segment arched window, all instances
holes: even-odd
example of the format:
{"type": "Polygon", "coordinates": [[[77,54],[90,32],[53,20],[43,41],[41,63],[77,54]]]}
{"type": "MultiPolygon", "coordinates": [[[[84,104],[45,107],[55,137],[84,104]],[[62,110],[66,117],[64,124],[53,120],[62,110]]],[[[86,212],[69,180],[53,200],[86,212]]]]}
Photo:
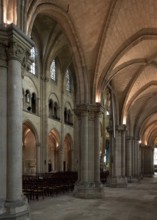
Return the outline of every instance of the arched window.
{"type": "Polygon", "coordinates": [[[54,104],[54,118],[57,119],[57,115],[58,105],[56,101],[54,104]]]}
{"type": "Polygon", "coordinates": [[[51,118],[53,115],[53,102],[51,98],[49,101],[49,117],[51,118]]]}
{"type": "Polygon", "coordinates": [[[30,103],[30,91],[28,90],[26,90],[25,99],[26,103],[30,103]]]}
{"type": "Polygon", "coordinates": [[[32,63],[30,67],[30,71],[34,76],[36,74],[36,70],[35,72],[36,68],[35,61],[36,56],[36,52],[34,46],[31,50],[31,57],[32,63]]]}
{"type": "Polygon", "coordinates": [[[64,108],[64,122],[67,123],[67,108],[64,108]]]}
{"type": "Polygon", "coordinates": [[[67,68],[66,75],[66,90],[69,92],[71,92],[72,82],[71,78],[71,74],[69,70],[67,68]]]}
{"type": "Polygon", "coordinates": [[[31,103],[32,101],[31,105],[32,103],[32,113],[36,113],[36,94],[34,93],[32,93],[31,103]]]}
{"type": "Polygon", "coordinates": [[[55,81],[57,80],[57,75],[56,68],[56,64],[55,60],[53,60],[50,67],[50,75],[52,80],[55,81]]]}

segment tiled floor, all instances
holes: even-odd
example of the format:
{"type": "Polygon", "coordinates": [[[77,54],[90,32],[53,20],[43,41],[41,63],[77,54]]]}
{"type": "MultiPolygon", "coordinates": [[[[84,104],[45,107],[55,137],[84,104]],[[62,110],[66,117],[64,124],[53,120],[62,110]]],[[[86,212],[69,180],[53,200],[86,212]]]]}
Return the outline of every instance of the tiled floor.
{"type": "Polygon", "coordinates": [[[105,195],[104,199],[99,199],[87,200],[75,198],[71,195],[62,195],[55,197],[47,198],[43,200],[37,201],[30,201],[31,219],[34,220],[157,220],[157,178],[156,176],[153,178],[145,178],[139,183],[130,183],[127,188],[116,188],[104,187],[105,195]]]}

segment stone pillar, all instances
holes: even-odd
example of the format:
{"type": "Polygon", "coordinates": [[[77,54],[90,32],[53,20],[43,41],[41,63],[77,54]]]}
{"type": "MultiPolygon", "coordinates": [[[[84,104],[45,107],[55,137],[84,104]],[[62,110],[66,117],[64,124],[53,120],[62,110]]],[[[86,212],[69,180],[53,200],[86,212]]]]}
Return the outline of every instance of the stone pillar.
{"type": "Polygon", "coordinates": [[[106,117],[105,113],[103,113],[102,126],[102,150],[100,160],[100,170],[102,171],[107,167],[103,165],[105,165],[104,160],[105,153],[106,147],[106,126],[105,115],[106,117]]]}
{"type": "Polygon", "coordinates": [[[0,219],[4,219],[8,220],[13,219],[22,219],[26,220],[30,219],[29,216],[29,212],[27,200],[25,198],[22,194],[22,87],[21,68],[21,64],[26,53],[31,48],[32,42],[23,34],[17,30],[13,24],[11,24],[1,30],[0,31],[3,32],[3,40],[6,44],[7,55],[8,59],[7,84],[7,96],[8,94],[7,101],[7,183],[5,207],[5,213],[0,215],[0,219]]]}
{"type": "Polygon", "coordinates": [[[40,143],[38,143],[40,142],[36,143],[36,159],[37,157],[36,162],[36,173],[40,173],[41,170],[40,165],[41,164],[40,159],[40,143]]]}
{"type": "Polygon", "coordinates": [[[145,145],[141,145],[142,153],[143,166],[142,168],[144,177],[145,176],[149,176],[149,177],[153,176],[154,173],[153,168],[153,147],[145,145]]]}
{"type": "Polygon", "coordinates": [[[138,143],[139,139],[137,137],[134,141],[134,177],[138,179],[139,177],[139,164],[138,166],[139,162],[139,141],[138,143]]]}
{"type": "Polygon", "coordinates": [[[99,184],[100,182],[100,120],[101,114],[99,111],[95,116],[95,150],[94,148],[95,152],[94,154],[95,156],[94,160],[95,166],[95,175],[94,173],[95,177],[95,182],[99,184]]]}
{"type": "Polygon", "coordinates": [[[152,146],[150,146],[151,150],[151,173],[153,177],[154,174],[154,147],[152,146]]]}
{"type": "Polygon", "coordinates": [[[58,161],[59,159],[58,164],[58,171],[63,171],[63,163],[64,153],[63,149],[64,150],[62,146],[59,146],[58,153],[58,161]]]}
{"type": "Polygon", "coordinates": [[[126,169],[125,164],[125,160],[126,156],[125,151],[125,136],[126,126],[124,125],[120,125],[116,127],[115,141],[113,144],[112,149],[112,153],[114,156],[112,159],[112,173],[109,177],[107,181],[107,186],[116,187],[126,187],[127,185],[127,180],[125,174],[126,169]]]}
{"type": "Polygon", "coordinates": [[[132,178],[132,153],[133,141],[133,137],[129,136],[127,138],[127,147],[126,152],[127,150],[126,155],[127,161],[126,159],[127,163],[126,165],[127,167],[127,174],[128,182],[131,182],[132,178]]]}
{"type": "Polygon", "coordinates": [[[110,157],[109,161],[110,165],[109,166],[109,179],[111,179],[113,175],[114,177],[115,175],[115,167],[113,162],[115,157],[114,147],[115,145],[114,146],[115,139],[113,135],[113,129],[111,126],[107,128],[108,132],[110,136],[110,152],[109,159],[110,157]]]}
{"type": "Polygon", "coordinates": [[[0,120],[1,124],[0,129],[0,138],[1,142],[0,153],[0,173],[4,175],[0,175],[0,215],[5,211],[4,208],[4,202],[6,198],[6,156],[7,148],[6,150],[7,140],[7,69],[5,45],[3,45],[0,41],[0,120]]]}
{"type": "Polygon", "coordinates": [[[48,100],[44,98],[47,97],[48,97],[47,94],[48,87],[47,84],[49,81],[50,80],[46,77],[41,77],[41,82],[40,80],[41,86],[40,84],[41,92],[41,111],[41,121],[40,119],[41,127],[40,131],[41,141],[40,151],[41,167],[41,172],[48,172],[48,114],[49,116],[48,107],[48,100]]]}
{"type": "Polygon", "coordinates": [[[86,111],[82,112],[81,113],[81,147],[80,145],[81,149],[81,156],[80,154],[81,158],[80,162],[81,164],[81,182],[83,183],[87,183],[88,181],[88,161],[89,163],[88,158],[88,112],[86,111]]]}
{"type": "Polygon", "coordinates": [[[100,136],[100,124],[99,117],[103,110],[102,106],[99,104],[92,105],[86,104],[84,105],[79,105],[75,111],[76,115],[80,118],[80,141],[79,168],[79,178],[76,185],[75,184],[74,194],[76,197],[85,198],[101,198],[103,195],[103,187],[101,183],[100,182],[100,144],[99,140],[100,136]]]}
{"type": "Polygon", "coordinates": [[[144,176],[144,148],[142,144],[140,145],[141,151],[141,168],[142,176],[144,176]]]}
{"type": "Polygon", "coordinates": [[[121,131],[122,135],[121,133],[122,137],[122,150],[121,148],[122,154],[122,177],[124,177],[125,179],[126,173],[126,127],[124,124],[122,127],[122,133],[121,131]]]}

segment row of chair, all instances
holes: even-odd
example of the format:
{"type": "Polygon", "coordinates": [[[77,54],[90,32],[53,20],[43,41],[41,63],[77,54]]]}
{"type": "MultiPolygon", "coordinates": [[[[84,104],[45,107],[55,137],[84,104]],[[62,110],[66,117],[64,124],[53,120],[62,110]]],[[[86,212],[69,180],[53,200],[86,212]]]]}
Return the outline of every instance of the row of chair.
{"type": "Polygon", "coordinates": [[[56,196],[56,195],[70,191],[72,191],[77,180],[77,173],[75,172],[59,172],[57,173],[47,173],[41,174],[41,173],[34,176],[28,175],[24,175],[23,178],[23,192],[26,197],[27,195],[28,200],[32,200],[37,199],[37,201],[40,197],[44,199],[45,196],[56,196]]]}
{"type": "MultiPolygon", "coordinates": [[[[77,172],[57,172],[55,173],[39,173],[33,176],[34,175],[23,175],[23,191],[24,195],[29,199],[27,200],[32,200],[36,199],[37,200],[40,198],[44,199],[46,195],[47,196],[56,196],[62,193],[69,192],[73,191],[74,187],[75,184],[78,178],[78,176],[77,172]]],[[[107,178],[109,174],[109,172],[107,171],[100,173],[100,177],[101,181],[103,184],[106,183],[107,178]]]]}

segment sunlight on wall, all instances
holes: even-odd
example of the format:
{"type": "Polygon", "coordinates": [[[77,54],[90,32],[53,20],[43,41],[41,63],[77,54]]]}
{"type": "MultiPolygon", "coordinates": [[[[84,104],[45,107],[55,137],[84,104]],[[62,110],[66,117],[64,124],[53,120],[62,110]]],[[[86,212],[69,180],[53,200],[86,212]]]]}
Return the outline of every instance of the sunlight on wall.
{"type": "Polygon", "coordinates": [[[157,165],[157,148],[154,148],[154,165],[157,165]]]}
{"type": "Polygon", "coordinates": [[[126,116],[124,114],[123,120],[123,124],[126,125],[126,116]]]}
{"type": "Polygon", "coordinates": [[[96,101],[95,99],[96,103],[100,103],[101,101],[101,99],[100,94],[96,94],[96,101]]]}
{"type": "Polygon", "coordinates": [[[17,22],[17,13],[16,8],[17,10],[17,4],[16,0],[8,1],[10,0],[5,0],[4,3],[4,10],[3,17],[3,21],[5,24],[9,24],[14,23],[16,26],[17,22]]]}

